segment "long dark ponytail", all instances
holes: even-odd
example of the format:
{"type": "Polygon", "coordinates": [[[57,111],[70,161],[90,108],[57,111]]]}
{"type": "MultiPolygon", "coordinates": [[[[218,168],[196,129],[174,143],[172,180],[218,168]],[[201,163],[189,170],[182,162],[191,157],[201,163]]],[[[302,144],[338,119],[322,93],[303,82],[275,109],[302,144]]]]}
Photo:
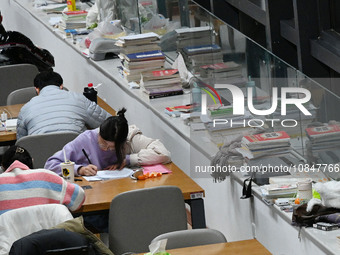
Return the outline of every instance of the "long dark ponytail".
{"type": "Polygon", "coordinates": [[[128,123],[125,117],[126,108],[122,108],[122,109],[118,111],[116,116],[111,116],[108,118],[101,124],[99,133],[102,138],[107,141],[115,142],[115,149],[117,158],[117,162],[118,168],[120,168],[122,163],[123,163],[125,157],[124,150],[124,146],[127,138],[128,132],[128,123]]]}

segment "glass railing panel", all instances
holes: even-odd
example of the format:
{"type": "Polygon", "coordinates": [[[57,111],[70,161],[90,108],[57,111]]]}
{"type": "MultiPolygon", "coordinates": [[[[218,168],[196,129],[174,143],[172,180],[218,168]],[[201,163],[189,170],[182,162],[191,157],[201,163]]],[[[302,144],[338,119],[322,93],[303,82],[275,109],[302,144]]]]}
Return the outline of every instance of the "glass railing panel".
{"type": "Polygon", "coordinates": [[[337,106],[340,104],[340,98],[336,95],[328,90],[312,79],[299,72],[298,75],[299,84],[300,86],[308,89],[311,93],[311,101],[315,107],[315,114],[312,122],[306,127],[303,130],[305,149],[305,155],[308,162],[315,171],[322,171],[329,177],[336,180],[340,180],[340,112],[337,106]]]}
{"type": "MultiPolygon", "coordinates": [[[[335,142],[316,146],[315,152],[315,141],[313,145],[307,131],[311,127],[319,125],[324,128],[338,122],[340,113],[335,107],[339,102],[339,97],[303,74],[249,38],[216,17],[210,12],[192,1],[159,1],[155,0],[145,1],[138,0],[122,10],[118,7],[118,13],[130,12],[122,18],[122,24],[135,33],[155,32],[161,36],[160,47],[165,54],[170,65],[177,61],[182,64],[176,66],[182,71],[187,71],[184,80],[183,86],[187,93],[191,93],[190,100],[194,110],[190,134],[192,142],[206,154],[212,156],[217,150],[211,150],[207,144],[208,140],[217,147],[222,146],[238,136],[252,132],[256,129],[263,129],[267,132],[284,131],[290,136],[292,151],[296,157],[309,163],[315,163],[324,162],[319,159],[321,154],[324,161],[334,163],[340,158],[340,150],[335,142]],[[214,126],[208,119],[213,120],[217,118],[230,127],[214,126]],[[239,92],[238,96],[230,90],[234,90],[239,92]],[[312,96],[307,100],[309,92],[312,96]],[[203,120],[203,125],[197,125],[203,120]],[[233,120],[234,128],[230,126],[233,120]],[[216,114],[216,110],[223,110],[216,114]]],[[[262,1],[253,0],[257,5],[261,6],[262,1]]],[[[332,178],[338,178],[333,173],[332,178]]],[[[124,0],[119,0],[121,5],[124,0]]]]}

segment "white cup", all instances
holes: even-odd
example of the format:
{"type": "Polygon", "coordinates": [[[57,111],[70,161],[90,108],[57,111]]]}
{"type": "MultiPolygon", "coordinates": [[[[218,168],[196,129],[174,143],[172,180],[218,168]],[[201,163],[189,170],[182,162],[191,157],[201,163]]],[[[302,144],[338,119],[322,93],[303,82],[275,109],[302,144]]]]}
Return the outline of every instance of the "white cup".
{"type": "Polygon", "coordinates": [[[308,199],[306,200],[312,199],[313,195],[312,188],[312,181],[310,180],[305,180],[307,181],[302,181],[297,183],[298,193],[298,197],[302,199],[308,199]]]}
{"type": "Polygon", "coordinates": [[[60,164],[62,175],[62,176],[65,180],[70,182],[74,182],[74,162],[68,161],[69,162],[64,162],[60,164]]]}

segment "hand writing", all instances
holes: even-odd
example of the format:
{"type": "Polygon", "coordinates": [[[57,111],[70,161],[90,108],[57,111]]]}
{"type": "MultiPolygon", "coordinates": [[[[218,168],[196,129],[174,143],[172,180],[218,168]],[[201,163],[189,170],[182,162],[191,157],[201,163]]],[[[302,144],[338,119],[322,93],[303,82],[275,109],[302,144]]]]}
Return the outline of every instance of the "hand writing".
{"type": "Polygon", "coordinates": [[[93,176],[97,174],[97,166],[96,166],[92,164],[88,164],[90,165],[80,167],[78,170],[78,174],[81,175],[89,176],[93,176]]]}
{"type": "Polygon", "coordinates": [[[119,170],[123,169],[126,165],[126,161],[124,160],[120,167],[121,168],[118,168],[118,164],[111,165],[105,168],[105,170],[119,170]]]}

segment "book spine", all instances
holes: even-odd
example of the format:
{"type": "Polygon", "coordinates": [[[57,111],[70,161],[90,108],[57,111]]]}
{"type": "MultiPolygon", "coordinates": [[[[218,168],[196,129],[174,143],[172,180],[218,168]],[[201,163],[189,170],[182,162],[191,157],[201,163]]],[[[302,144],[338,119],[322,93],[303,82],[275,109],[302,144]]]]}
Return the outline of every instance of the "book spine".
{"type": "Polygon", "coordinates": [[[169,96],[182,95],[183,93],[183,91],[171,91],[173,92],[168,92],[157,94],[150,94],[149,97],[151,99],[160,98],[169,96]]]}
{"type": "Polygon", "coordinates": [[[317,224],[313,224],[313,226],[314,228],[322,230],[327,231],[335,230],[339,228],[339,226],[334,224],[329,224],[315,223],[317,224]]]}

